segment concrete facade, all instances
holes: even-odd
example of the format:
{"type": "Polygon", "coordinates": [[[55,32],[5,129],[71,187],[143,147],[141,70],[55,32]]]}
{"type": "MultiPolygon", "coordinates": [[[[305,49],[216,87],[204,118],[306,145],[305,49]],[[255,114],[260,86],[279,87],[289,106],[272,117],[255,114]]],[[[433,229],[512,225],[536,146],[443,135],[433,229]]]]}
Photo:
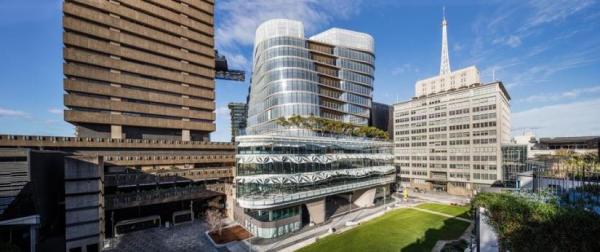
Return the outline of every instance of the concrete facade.
{"type": "Polygon", "coordinates": [[[64,17],[63,22],[64,60],[65,120],[76,125],[78,137],[166,139],[193,140],[208,140],[210,132],[215,131],[214,96],[215,59],[214,44],[214,2],[210,0],[196,1],[187,0],[179,1],[168,0],[146,1],[124,0],[98,1],[66,0],[63,7],[64,17]]]}
{"type": "Polygon", "coordinates": [[[395,127],[394,125],[395,162],[400,168],[401,184],[417,188],[439,190],[460,195],[470,195],[477,186],[486,187],[503,178],[502,167],[502,145],[510,142],[510,118],[509,97],[501,82],[482,85],[478,85],[453,91],[431,95],[406,102],[395,104],[394,113],[395,127]]]}
{"type": "Polygon", "coordinates": [[[369,207],[374,205],[376,190],[375,188],[369,188],[371,189],[366,189],[360,190],[353,192],[352,204],[353,204],[359,207],[369,207]]]}
{"type": "Polygon", "coordinates": [[[103,184],[104,176],[102,157],[67,157],[65,160],[64,173],[65,171],[65,238],[67,251],[73,251],[77,248],[84,252],[93,251],[97,251],[102,247],[105,235],[104,218],[104,186],[103,184]]]}
{"type": "Polygon", "coordinates": [[[325,220],[325,199],[323,198],[318,200],[317,200],[306,203],[306,207],[308,210],[310,217],[310,222],[315,224],[319,224],[324,222],[325,220]]]}

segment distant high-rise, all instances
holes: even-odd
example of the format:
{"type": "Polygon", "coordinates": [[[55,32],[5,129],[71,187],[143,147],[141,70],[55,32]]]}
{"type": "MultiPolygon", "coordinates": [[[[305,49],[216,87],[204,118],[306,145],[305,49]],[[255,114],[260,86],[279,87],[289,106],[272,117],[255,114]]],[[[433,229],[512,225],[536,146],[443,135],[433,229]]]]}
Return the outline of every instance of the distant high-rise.
{"type": "Polygon", "coordinates": [[[383,103],[373,102],[370,114],[369,122],[369,126],[372,126],[387,132],[391,138],[393,135],[393,106],[383,103]]]}
{"type": "Polygon", "coordinates": [[[215,57],[214,44],[214,3],[210,0],[171,0],[149,1],[126,0],[104,1],[66,0],[64,4],[64,58],[65,120],[76,126],[78,136],[92,137],[195,140],[208,140],[210,132],[215,131],[214,98],[215,57]]]}
{"type": "Polygon", "coordinates": [[[447,22],[444,15],[442,23],[442,54],[439,75],[422,80],[417,81],[415,87],[415,96],[412,100],[394,104],[394,151],[396,165],[400,167],[400,185],[428,190],[446,191],[452,194],[471,195],[473,189],[489,186],[498,180],[503,180],[503,157],[502,146],[510,142],[510,97],[502,83],[497,82],[481,85],[478,70],[474,65],[451,73],[448,53],[447,36],[447,22]]]}
{"type": "Polygon", "coordinates": [[[235,137],[239,136],[243,132],[246,127],[247,115],[247,108],[246,103],[229,103],[228,106],[230,110],[231,124],[231,141],[235,143],[235,137]]]}
{"type": "Polygon", "coordinates": [[[248,134],[259,134],[277,129],[276,119],[293,115],[312,116],[342,121],[358,125],[367,125],[372,98],[374,65],[374,40],[370,35],[348,30],[333,28],[306,39],[302,23],[290,20],[275,19],[263,23],[256,31],[254,51],[254,71],[252,79],[252,88],[248,105],[248,134]]]}

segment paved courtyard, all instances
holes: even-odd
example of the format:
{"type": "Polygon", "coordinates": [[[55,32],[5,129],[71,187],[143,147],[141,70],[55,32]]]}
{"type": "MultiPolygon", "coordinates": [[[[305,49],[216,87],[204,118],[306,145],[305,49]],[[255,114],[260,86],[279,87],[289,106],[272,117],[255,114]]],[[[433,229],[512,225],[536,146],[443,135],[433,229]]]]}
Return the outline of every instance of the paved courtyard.
{"type": "Polygon", "coordinates": [[[184,224],[169,228],[162,227],[143,230],[123,235],[117,238],[110,239],[110,247],[103,250],[108,251],[130,251],[134,252],[147,251],[198,251],[209,252],[228,251],[225,249],[220,249],[215,248],[204,234],[207,227],[197,220],[196,222],[189,224],[184,224]]]}

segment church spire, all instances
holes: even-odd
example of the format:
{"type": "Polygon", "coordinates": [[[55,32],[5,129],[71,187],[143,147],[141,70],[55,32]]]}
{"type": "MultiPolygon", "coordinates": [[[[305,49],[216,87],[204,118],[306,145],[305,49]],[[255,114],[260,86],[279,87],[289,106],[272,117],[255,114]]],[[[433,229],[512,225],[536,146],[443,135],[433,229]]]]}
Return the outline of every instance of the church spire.
{"type": "Polygon", "coordinates": [[[447,22],[445,16],[445,5],[443,8],[442,35],[442,43],[441,58],[440,71],[440,75],[443,75],[451,73],[450,64],[448,51],[447,38],[447,22]]]}

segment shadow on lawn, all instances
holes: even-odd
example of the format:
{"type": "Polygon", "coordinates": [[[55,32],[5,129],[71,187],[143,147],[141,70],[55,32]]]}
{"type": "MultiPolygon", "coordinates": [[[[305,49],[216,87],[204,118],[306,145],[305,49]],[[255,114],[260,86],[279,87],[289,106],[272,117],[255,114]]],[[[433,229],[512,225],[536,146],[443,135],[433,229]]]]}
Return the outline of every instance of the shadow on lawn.
{"type": "MultiPolygon", "coordinates": [[[[419,238],[418,240],[411,244],[401,249],[401,251],[406,252],[422,252],[420,251],[428,252],[432,250],[436,243],[440,240],[452,240],[459,239],[469,225],[469,223],[453,219],[446,219],[444,222],[442,227],[438,229],[431,228],[426,231],[424,237],[419,238]]],[[[469,215],[465,215],[467,219],[469,215]]],[[[463,217],[462,215],[459,217],[463,217]]]]}

